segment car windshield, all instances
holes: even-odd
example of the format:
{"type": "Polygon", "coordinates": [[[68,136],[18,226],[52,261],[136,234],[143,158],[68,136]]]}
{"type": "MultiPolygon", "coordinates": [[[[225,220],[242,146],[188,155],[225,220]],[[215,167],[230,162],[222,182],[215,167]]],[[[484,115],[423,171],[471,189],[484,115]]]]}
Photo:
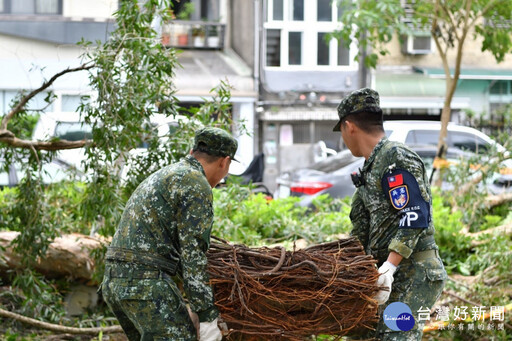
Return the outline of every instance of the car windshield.
{"type": "Polygon", "coordinates": [[[92,139],[92,126],[88,124],[81,122],[57,122],[55,129],[55,136],[61,139],[71,141],[77,141],[85,139],[92,139]]]}

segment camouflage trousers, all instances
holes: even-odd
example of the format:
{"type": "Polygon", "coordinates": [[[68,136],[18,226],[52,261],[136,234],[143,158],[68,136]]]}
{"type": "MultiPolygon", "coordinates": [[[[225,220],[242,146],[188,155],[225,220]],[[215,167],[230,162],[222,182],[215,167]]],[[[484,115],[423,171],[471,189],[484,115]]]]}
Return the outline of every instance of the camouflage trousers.
{"type": "Polygon", "coordinates": [[[389,301],[379,307],[380,319],[377,326],[377,330],[376,339],[388,341],[395,340],[420,341],[422,338],[425,321],[423,317],[425,313],[422,313],[422,321],[419,321],[419,313],[423,312],[428,312],[440,296],[442,292],[447,276],[445,269],[440,258],[435,257],[420,261],[416,261],[411,259],[402,261],[395,274],[389,301]],[[383,317],[383,313],[386,307],[393,302],[401,302],[407,304],[411,310],[415,321],[414,327],[409,331],[394,331],[388,328],[385,323],[383,317]]]}
{"type": "Polygon", "coordinates": [[[197,340],[196,330],[189,316],[185,302],[177,286],[170,276],[158,270],[138,267],[127,263],[107,263],[101,288],[104,299],[118,320],[125,333],[130,341],[139,340],[143,341],[186,340],[197,340]]]}

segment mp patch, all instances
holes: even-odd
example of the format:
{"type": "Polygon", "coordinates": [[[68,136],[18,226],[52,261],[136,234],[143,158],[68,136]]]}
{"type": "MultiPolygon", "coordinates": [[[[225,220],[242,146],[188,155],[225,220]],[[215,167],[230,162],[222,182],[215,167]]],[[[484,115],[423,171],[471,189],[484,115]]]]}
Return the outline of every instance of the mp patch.
{"type": "Polygon", "coordinates": [[[430,207],[429,202],[425,201],[422,195],[417,181],[411,173],[405,170],[399,169],[395,169],[383,175],[381,181],[382,189],[388,196],[391,205],[398,211],[397,213],[400,217],[399,224],[399,228],[428,228],[430,220],[430,207]]]}

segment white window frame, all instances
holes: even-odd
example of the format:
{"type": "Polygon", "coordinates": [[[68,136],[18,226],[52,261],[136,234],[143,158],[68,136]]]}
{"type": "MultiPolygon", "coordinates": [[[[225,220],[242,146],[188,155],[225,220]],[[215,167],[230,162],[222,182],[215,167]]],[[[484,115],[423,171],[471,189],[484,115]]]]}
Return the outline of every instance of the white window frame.
{"type": "Polygon", "coordinates": [[[338,9],[336,0],[331,6],[332,21],[317,21],[317,8],[318,2],[315,0],[304,0],[304,21],[292,21],[293,11],[292,4],[294,0],[283,0],[283,20],[273,20],[272,16],[273,12],[273,0],[267,0],[267,7],[266,20],[263,25],[265,34],[264,55],[266,59],[266,30],[281,30],[280,51],[280,58],[281,66],[267,66],[265,59],[264,67],[268,69],[291,70],[306,70],[317,71],[334,70],[356,70],[358,66],[354,59],[358,47],[352,42],[349,49],[349,65],[337,65],[338,59],[338,41],[332,38],[329,43],[329,65],[317,65],[318,45],[318,33],[329,33],[339,28],[341,24],[337,20],[338,9]],[[289,32],[302,32],[301,61],[301,65],[289,65],[289,61],[288,57],[289,51],[289,32]]]}

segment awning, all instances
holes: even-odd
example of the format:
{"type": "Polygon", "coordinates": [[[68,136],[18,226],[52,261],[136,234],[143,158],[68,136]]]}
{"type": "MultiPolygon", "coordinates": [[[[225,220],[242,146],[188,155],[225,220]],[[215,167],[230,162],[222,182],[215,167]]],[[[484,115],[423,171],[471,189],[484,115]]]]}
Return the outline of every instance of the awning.
{"type": "Polygon", "coordinates": [[[398,96],[403,97],[412,96],[445,97],[445,80],[441,79],[433,79],[420,74],[411,73],[405,74],[383,73],[377,73],[375,76],[376,89],[379,93],[381,97],[388,96],[398,96]]]}
{"type": "Polygon", "coordinates": [[[210,91],[221,84],[221,81],[227,81],[233,88],[230,95],[235,98],[242,97],[254,102],[257,97],[251,70],[236,54],[227,49],[223,51],[195,50],[184,50],[178,54],[178,61],[182,67],[175,68],[175,84],[177,91],[176,96],[181,100],[204,97],[206,98],[212,95],[210,91]]]}
{"type": "MultiPolygon", "coordinates": [[[[419,73],[377,73],[375,76],[375,89],[380,93],[380,104],[383,109],[442,109],[444,105],[445,91],[446,84],[444,79],[438,78],[431,78],[419,73]]],[[[455,109],[469,108],[470,104],[470,97],[453,96],[451,107],[455,109]]]]}
{"type": "Polygon", "coordinates": [[[292,110],[286,109],[275,111],[266,111],[261,113],[260,118],[263,121],[335,121],[339,120],[337,112],[335,108],[331,109],[323,109],[303,108],[305,109],[292,110]]]}
{"type": "MultiPolygon", "coordinates": [[[[512,80],[512,69],[486,69],[466,68],[462,68],[461,70],[459,79],[480,80],[512,80]]],[[[414,67],[413,66],[413,70],[418,73],[435,79],[446,79],[444,69],[440,68],[414,67]]],[[[454,69],[449,69],[452,76],[454,69]]]]}

